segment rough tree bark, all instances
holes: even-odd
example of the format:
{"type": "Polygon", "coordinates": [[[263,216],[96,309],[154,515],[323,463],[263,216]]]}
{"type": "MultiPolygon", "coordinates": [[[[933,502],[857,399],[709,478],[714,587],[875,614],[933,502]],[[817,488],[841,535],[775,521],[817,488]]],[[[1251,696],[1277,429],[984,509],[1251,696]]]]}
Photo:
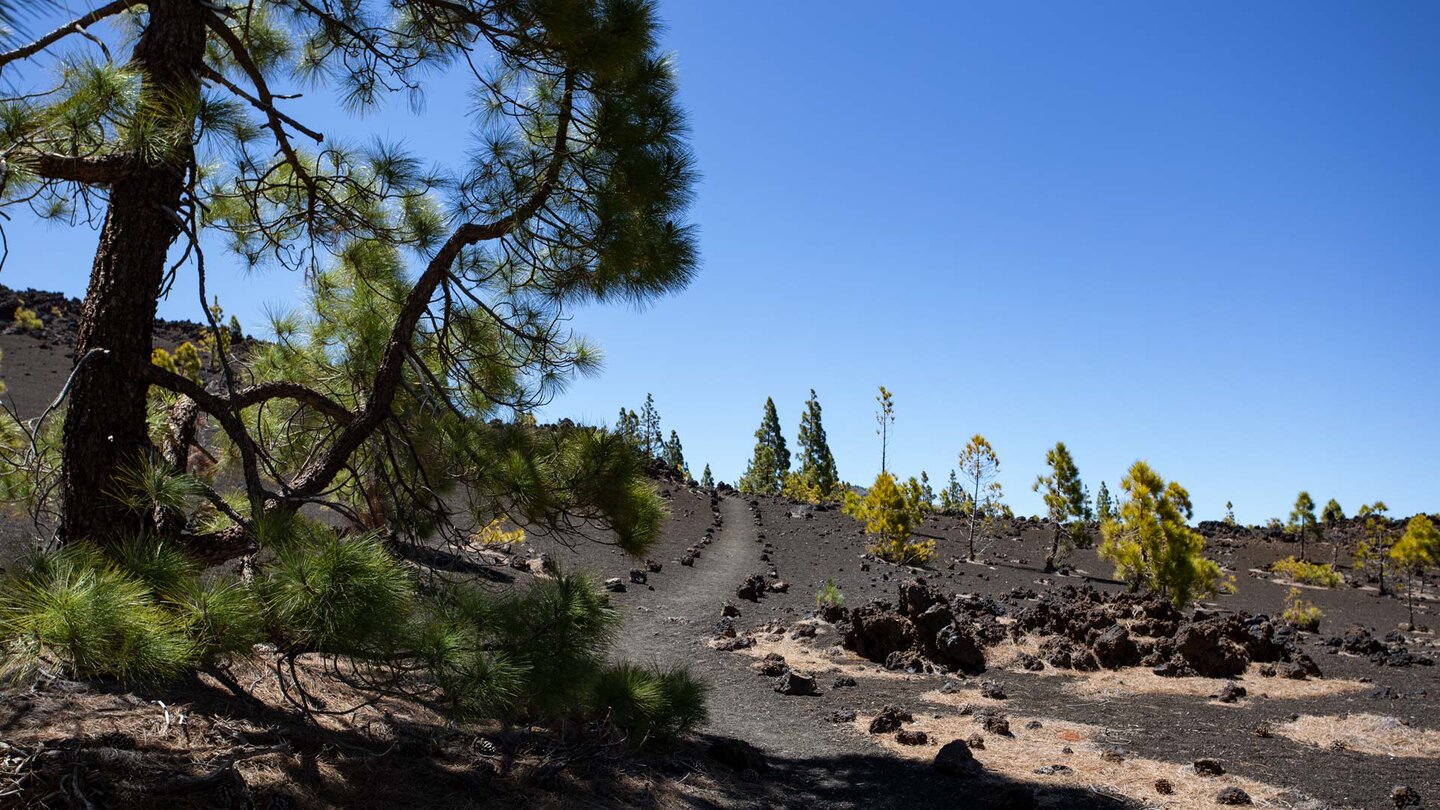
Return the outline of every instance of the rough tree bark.
{"type": "Polygon", "coordinates": [[[188,100],[198,97],[205,42],[204,8],[198,0],[150,0],[148,21],[134,48],[131,65],[141,74],[140,104],[175,120],[164,122],[181,143],[157,161],[131,156],[110,187],[108,206],[83,307],[75,351],[77,361],[93,349],[104,349],[78,369],[71,392],[63,435],[60,538],[64,542],[87,540],[102,542],[119,531],[144,529],[148,517],[130,513],[105,494],[118,467],[131,463],[150,447],[146,422],[147,377],[157,297],[165,274],[167,253],[182,229],[176,218],[192,153],[193,118],[188,100]]]}

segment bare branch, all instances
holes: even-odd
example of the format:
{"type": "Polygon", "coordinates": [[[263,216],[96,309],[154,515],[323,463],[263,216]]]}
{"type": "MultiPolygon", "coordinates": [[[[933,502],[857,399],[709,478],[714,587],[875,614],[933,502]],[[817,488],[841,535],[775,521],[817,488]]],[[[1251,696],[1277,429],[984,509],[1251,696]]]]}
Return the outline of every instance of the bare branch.
{"type": "Polygon", "coordinates": [[[28,58],[43,51],[51,45],[73,33],[84,34],[84,30],[96,22],[122,12],[132,7],[143,4],[145,0],[116,0],[81,17],[69,24],[61,27],[22,47],[0,55],[0,67],[15,61],[28,58]]]}

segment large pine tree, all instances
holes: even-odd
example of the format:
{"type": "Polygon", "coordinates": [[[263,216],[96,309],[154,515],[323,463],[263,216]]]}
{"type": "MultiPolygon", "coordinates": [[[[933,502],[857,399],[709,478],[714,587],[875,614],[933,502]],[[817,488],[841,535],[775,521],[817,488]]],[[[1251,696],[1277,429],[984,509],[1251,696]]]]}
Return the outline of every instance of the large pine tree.
{"type": "Polygon", "coordinates": [[[773,398],[767,398],[761,424],[755,433],[756,445],[752,459],[739,484],[741,491],[760,494],[779,494],[790,469],[790,457],[773,398]]]}
{"type": "Polygon", "coordinates": [[[64,541],[154,530],[154,520],[108,497],[118,475],[151,457],[149,397],[153,386],[178,400],[166,458],[180,474],[201,414],[233,447],[249,508],[230,511],[243,520],[319,502],[434,493],[427,475],[447,475],[482,458],[482,427],[498,407],[522,410],[548,399],[570,373],[594,367],[595,355],[566,328],[571,309],[588,301],[642,301],[685,285],[696,264],[695,235],[684,219],[694,177],[670,60],[658,48],[654,6],[640,0],[510,0],[267,0],[218,4],[187,0],[118,0],[1,54],[0,147],[9,168],[0,196],[3,215],[90,211],[100,228],[80,322],[54,491],[64,541]],[[332,296],[375,297],[342,369],[320,355],[257,373],[227,365],[218,393],[150,363],[157,298],[173,273],[191,274],[205,304],[205,248],[224,244],[246,265],[305,272],[321,314],[317,340],[337,331],[324,310],[332,296]],[[425,168],[432,160],[362,136],[349,146],[319,130],[326,120],[301,121],[296,93],[333,91],[350,110],[372,112],[399,98],[417,102],[438,70],[470,85],[486,124],[463,163],[425,168]],[[415,466],[435,460],[441,443],[447,464],[418,473],[415,466]],[[124,36],[86,30],[112,22],[124,28],[124,36]],[[455,424],[416,424],[449,413],[455,424]]]}
{"type": "Polygon", "coordinates": [[[801,417],[798,436],[800,459],[799,473],[804,481],[817,489],[822,497],[831,497],[839,479],[833,455],[829,447],[822,419],[822,409],[815,391],[811,389],[806,408],[801,417]]]}

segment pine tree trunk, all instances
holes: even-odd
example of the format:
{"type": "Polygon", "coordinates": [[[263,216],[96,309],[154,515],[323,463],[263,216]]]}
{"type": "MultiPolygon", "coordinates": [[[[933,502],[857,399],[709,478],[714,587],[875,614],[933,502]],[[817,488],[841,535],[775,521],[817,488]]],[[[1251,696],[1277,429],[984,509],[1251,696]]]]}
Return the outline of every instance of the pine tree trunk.
{"type": "MultiPolygon", "coordinates": [[[[117,467],[132,463],[150,447],[145,413],[148,387],[140,375],[150,360],[156,301],[166,269],[167,253],[180,231],[174,212],[178,209],[191,156],[189,144],[157,162],[143,162],[138,156],[127,175],[113,185],[80,321],[75,350],[77,363],[93,350],[104,350],[83,363],[72,384],[63,435],[60,538],[65,542],[88,540],[103,542],[120,531],[145,529],[146,517],[126,510],[106,495],[117,467]]],[[[204,9],[197,0],[150,0],[148,24],[136,44],[131,65],[142,73],[140,105],[152,104],[164,114],[190,115],[188,105],[176,101],[198,97],[200,68],[205,46],[204,9]]],[[[191,133],[194,123],[180,120],[178,132],[191,133]]]]}

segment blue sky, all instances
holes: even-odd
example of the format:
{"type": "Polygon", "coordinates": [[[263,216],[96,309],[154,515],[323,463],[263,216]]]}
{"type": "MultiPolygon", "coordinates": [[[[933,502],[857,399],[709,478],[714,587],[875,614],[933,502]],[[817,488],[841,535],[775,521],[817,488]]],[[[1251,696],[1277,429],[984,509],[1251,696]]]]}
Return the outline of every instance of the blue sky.
{"type": "MultiPolygon", "coordinates": [[[[986,434],[1000,454],[1008,500],[1022,514],[1043,508],[1029,487],[1050,444],[1066,440],[1089,484],[1116,483],[1137,457],[1190,488],[1199,517],[1219,517],[1228,498],[1245,522],[1287,513],[1299,488],[1353,509],[1381,497],[1399,514],[1438,509],[1440,327],[1433,316],[1440,287],[1440,50],[1433,46],[1440,10],[1434,3],[908,3],[879,14],[874,3],[662,2],[703,177],[692,216],[701,228],[703,271],[688,289],[642,309],[586,309],[575,322],[606,351],[605,372],[577,382],[547,413],[603,422],[653,392],[668,429],[678,429],[692,467],[734,481],[747,462],[765,398],[773,395],[792,439],[808,389],[818,390],[842,478],[868,483],[880,466],[873,412],[878,384],[897,395],[891,469],[943,479],[970,434],[986,434]]],[[[17,220],[6,225],[12,251],[0,283],[83,292],[95,236],[17,220]]],[[[449,86],[434,93],[419,119],[399,107],[360,121],[338,122],[317,99],[300,103],[343,134],[403,139],[415,152],[444,161],[462,149],[464,99],[449,86]]],[[[294,299],[299,279],[280,272],[245,277],[212,255],[211,286],[247,324],[294,299]]],[[[195,317],[193,280],[161,304],[163,315],[195,317]]]]}

